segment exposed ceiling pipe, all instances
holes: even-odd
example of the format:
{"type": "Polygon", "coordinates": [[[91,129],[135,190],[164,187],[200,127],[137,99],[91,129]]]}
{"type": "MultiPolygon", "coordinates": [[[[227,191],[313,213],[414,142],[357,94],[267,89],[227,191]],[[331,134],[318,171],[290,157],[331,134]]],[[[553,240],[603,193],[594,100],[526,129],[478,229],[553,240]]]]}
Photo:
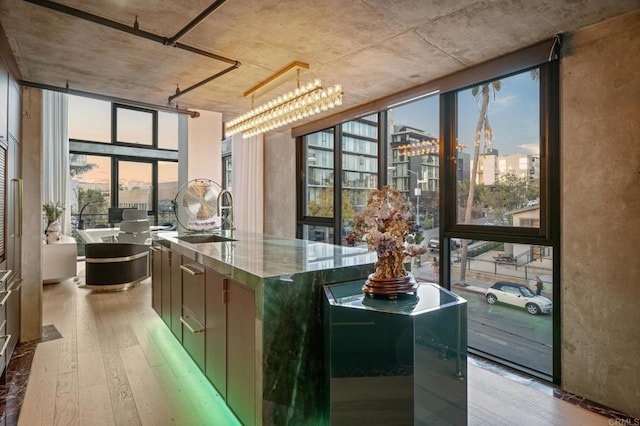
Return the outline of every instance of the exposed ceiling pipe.
{"type": "Polygon", "coordinates": [[[193,29],[218,8],[224,4],[228,0],[217,0],[212,4],[184,27],[184,28],[177,32],[174,36],[169,39],[169,43],[173,44],[193,29]]]}
{"type": "Polygon", "coordinates": [[[171,39],[146,31],[139,29],[137,25],[130,26],[77,9],[48,0],[23,0],[29,3],[47,8],[95,23],[155,42],[189,51],[204,56],[231,64],[236,65],[240,63],[236,60],[219,55],[191,46],[179,43],[171,43],[171,39]]]}
{"type": "Polygon", "coordinates": [[[169,103],[178,97],[183,95],[211,81],[237,68],[236,66],[231,66],[220,72],[199,82],[183,90],[176,89],[176,93],[168,98],[169,103]]]}
{"type": "Polygon", "coordinates": [[[231,64],[232,66],[170,97],[172,99],[213,80],[239,67],[240,63],[239,61],[229,58],[175,41],[191,30],[216,9],[223,4],[225,0],[218,0],[215,2],[173,37],[169,38],[139,29],[137,18],[133,26],[130,26],[77,9],[48,0],[23,0],[29,3],[47,8],[117,30],[152,41],[187,51],[226,63],[231,64]]]}
{"type": "Polygon", "coordinates": [[[58,92],[108,101],[118,103],[163,111],[177,113],[186,114],[194,118],[201,116],[199,112],[195,111],[148,103],[120,98],[107,95],[93,93],[79,90],[71,89],[68,87],[62,87],[44,84],[30,81],[21,80],[17,82],[22,86],[30,87],[58,92]]]}

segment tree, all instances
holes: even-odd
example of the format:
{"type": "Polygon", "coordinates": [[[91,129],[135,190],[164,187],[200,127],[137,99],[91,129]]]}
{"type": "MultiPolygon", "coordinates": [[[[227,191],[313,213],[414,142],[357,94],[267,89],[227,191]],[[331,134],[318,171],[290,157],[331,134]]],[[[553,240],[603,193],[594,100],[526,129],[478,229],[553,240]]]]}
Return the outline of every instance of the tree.
{"type": "MultiPolygon", "coordinates": [[[[322,217],[334,217],[333,190],[333,185],[320,189],[317,201],[310,201],[308,204],[307,211],[309,216],[322,217]]],[[[343,189],[342,196],[342,215],[343,221],[352,220],[355,212],[347,191],[343,189]]]]}
{"type": "Polygon", "coordinates": [[[439,191],[423,191],[421,195],[419,209],[426,212],[422,222],[420,225],[430,229],[436,226],[437,220],[436,216],[438,212],[439,202],[439,191]],[[429,218],[430,215],[432,219],[429,218]]]}
{"type": "Polygon", "coordinates": [[[93,189],[84,189],[80,188],[78,191],[78,202],[79,210],[82,215],[93,215],[104,214],[106,211],[106,201],[104,197],[100,192],[93,189]]]}
{"type": "Polygon", "coordinates": [[[491,221],[499,225],[510,225],[507,213],[520,207],[525,201],[526,178],[517,177],[513,172],[501,177],[494,185],[478,185],[478,199],[481,205],[488,210],[491,216],[491,221]]]}
{"type": "Polygon", "coordinates": [[[70,176],[73,177],[80,175],[82,175],[94,169],[98,165],[94,164],[86,164],[81,166],[79,165],[71,165],[70,168],[70,176]]]}
{"type": "Polygon", "coordinates": [[[324,188],[319,189],[318,194],[317,201],[309,201],[307,208],[307,215],[315,217],[334,217],[333,194],[333,186],[323,187],[324,188]]]}
{"type": "MultiPolygon", "coordinates": [[[[466,206],[465,211],[464,223],[470,223],[472,214],[473,204],[475,194],[476,182],[480,152],[480,144],[483,139],[485,146],[485,151],[492,148],[492,141],[493,133],[488,116],[488,110],[491,91],[494,96],[501,88],[501,83],[499,79],[490,83],[485,83],[480,86],[473,87],[471,90],[472,95],[476,98],[476,103],[480,102],[478,120],[477,120],[475,133],[473,161],[466,206]]],[[[461,254],[461,261],[460,284],[466,285],[466,264],[468,243],[466,239],[462,241],[461,254]]]]}

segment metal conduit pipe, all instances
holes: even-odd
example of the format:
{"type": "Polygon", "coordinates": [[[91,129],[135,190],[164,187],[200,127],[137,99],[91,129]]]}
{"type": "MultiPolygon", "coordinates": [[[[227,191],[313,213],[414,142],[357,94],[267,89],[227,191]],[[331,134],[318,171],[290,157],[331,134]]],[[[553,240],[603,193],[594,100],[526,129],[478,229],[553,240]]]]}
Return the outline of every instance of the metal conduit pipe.
{"type": "Polygon", "coordinates": [[[207,17],[211,14],[218,8],[224,4],[228,0],[217,0],[185,26],[172,37],[169,39],[169,43],[173,44],[193,29],[207,17]]]}
{"type": "Polygon", "coordinates": [[[190,31],[209,15],[224,3],[227,0],[217,0],[197,17],[189,23],[173,37],[169,38],[139,29],[137,19],[133,26],[130,26],[71,7],[48,0],[23,0],[29,3],[54,10],[72,16],[92,22],[142,38],[169,46],[177,48],[226,63],[231,64],[232,66],[182,91],[179,91],[174,95],[169,98],[171,100],[207,83],[239,67],[240,63],[239,61],[229,58],[188,45],[176,42],[176,41],[190,31]]]}
{"type": "Polygon", "coordinates": [[[225,69],[216,74],[213,75],[183,90],[177,89],[174,95],[169,96],[168,100],[170,104],[174,99],[195,89],[231,71],[232,71],[238,67],[238,65],[233,65],[225,69]]]}
{"type": "Polygon", "coordinates": [[[153,104],[137,101],[120,98],[107,95],[98,94],[84,91],[71,89],[67,87],[61,87],[23,80],[19,80],[18,83],[22,86],[30,87],[58,92],[97,99],[145,108],[177,113],[186,114],[194,118],[200,117],[199,111],[194,111],[166,106],[153,104]]]}
{"type": "Polygon", "coordinates": [[[218,55],[195,47],[173,42],[172,39],[139,29],[137,24],[130,26],[77,9],[48,0],[23,0],[29,3],[47,8],[95,23],[155,42],[189,51],[204,56],[231,64],[239,64],[237,60],[218,55]]]}

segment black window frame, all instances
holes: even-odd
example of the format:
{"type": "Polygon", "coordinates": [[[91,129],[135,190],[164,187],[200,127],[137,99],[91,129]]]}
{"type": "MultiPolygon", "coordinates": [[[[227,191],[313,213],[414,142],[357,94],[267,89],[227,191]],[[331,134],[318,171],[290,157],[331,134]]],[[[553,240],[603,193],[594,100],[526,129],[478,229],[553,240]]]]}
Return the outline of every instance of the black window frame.
{"type": "Polygon", "coordinates": [[[515,71],[471,84],[446,93],[441,93],[441,111],[445,113],[441,118],[443,126],[441,132],[441,139],[444,143],[445,156],[441,156],[441,181],[454,190],[442,191],[440,203],[449,206],[457,206],[457,153],[455,141],[457,140],[457,94],[472,87],[493,81],[502,79],[536,69],[540,70],[539,98],[540,146],[540,226],[536,228],[515,226],[496,226],[467,224],[458,222],[456,207],[446,209],[442,209],[441,223],[445,225],[443,237],[449,238],[454,237],[478,240],[487,239],[495,239],[501,241],[512,242],[501,238],[521,237],[527,239],[526,243],[545,245],[550,245],[552,241],[552,211],[550,207],[550,197],[549,172],[553,169],[549,161],[552,150],[550,143],[558,140],[551,133],[554,118],[549,115],[553,100],[547,93],[550,82],[548,80],[552,78],[551,63],[546,63],[515,71]]]}
{"type": "MultiPolygon", "coordinates": [[[[297,208],[297,235],[301,238],[303,225],[313,225],[334,227],[334,244],[340,244],[340,197],[342,176],[336,176],[334,206],[335,215],[332,221],[303,216],[306,199],[302,140],[305,135],[339,126],[343,122],[365,116],[377,111],[379,115],[378,122],[379,157],[378,182],[380,187],[386,184],[386,131],[380,131],[386,127],[386,110],[393,105],[409,101],[413,98],[427,95],[435,90],[440,92],[440,180],[439,238],[442,242],[439,252],[441,265],[439,279],[442,286],[451,290],[451,277],[448,267],[451,263],[449,245],[451,238],[483,240],[526,244],[551,247],[553,251],[553,376],[544,378],[557,384],[561,383],[561,308],[560,266],[561,262],[560,193],[560,73],[558,55],[560,36],[486,62],[459,72],[405,91],[293,129],[291,134],[296,138],[297,208]],[[540,222],[540,228],[481,226],[456,223],[456,192],[446,188],[456,188],[457,182],[455,135],[457,115],[455,93],[466,88],[527,71],[536,68],[540,69],[540,222]]],[[[336,145],[335,152],[342,151],[336,145]]]]}
{"type": "Polygon", "coordinates": [[[111,105],[112,112],[111,123],[111,144],[118,145],[140,147],[144,147],[158,149],[158,111],[154,110],[120,103],[112,102],[111,105]],[[151,144],[147,144],[131,142],[126,142],[118,141],[117,137],[118,131],[118,111],[119,109],[141,112],[150,113],[152,118],[152,139],[151,144]]]}
{"type": "Polygon", "coordinates": [[[179,163],[178,150],[163,148],[158,148],[158,111],[111,101],[111,143],[86,140],[70,139],[69,154],[103,156],[111,159],[111,195],[110,200],[111,206],[118,206],[118,161],[125,161],[147,163],[152,163],[152,204],[147,212],[147,216],[152,216],[154,225],[158,223],[158,161],[179,163]],[[152,115],[152,145],[138,143],[120,142],[116,140],[117,130],[117,109],[125,109],[149,113],[152,115]]]}

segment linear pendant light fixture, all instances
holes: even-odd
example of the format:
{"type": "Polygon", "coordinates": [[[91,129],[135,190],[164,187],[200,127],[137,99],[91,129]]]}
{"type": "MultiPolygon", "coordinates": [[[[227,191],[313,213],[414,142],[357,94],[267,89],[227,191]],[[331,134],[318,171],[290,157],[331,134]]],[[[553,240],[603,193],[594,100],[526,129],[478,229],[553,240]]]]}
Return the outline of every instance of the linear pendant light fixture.
{"type": "Polygon", "coordinates": [[[294,62],[267,79],[245,93],[243,96],[247,97],[293,68],[297,68],[297,88],[291,91],[257,107],[253,108],[248,112],[226,123],[226,132],[227,136],[242,132],[244,138],[254,136],[286,125],[296,121],[330,109],[342,104],[343,93],[340,84],[324,89],[319,78],[300,86],[300,68],[309,68],[308,64],[300,62],[294,62]]]}

